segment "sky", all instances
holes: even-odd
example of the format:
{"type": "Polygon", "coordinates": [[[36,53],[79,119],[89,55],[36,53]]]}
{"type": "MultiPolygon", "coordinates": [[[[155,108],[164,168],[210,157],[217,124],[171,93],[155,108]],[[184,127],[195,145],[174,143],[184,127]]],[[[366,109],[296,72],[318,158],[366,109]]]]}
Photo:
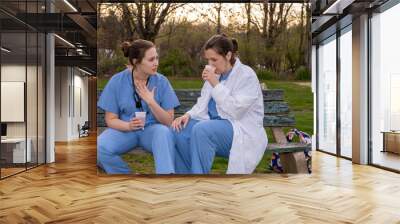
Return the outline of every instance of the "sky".
{"type": "MultiPolygon", "coordinates": [[[[188,3],[182,7],[177,9],[174,14],[173,18],[186,18],[189,22],[193,23],[200,22],[204,22],[204,15],[208,15],[208,18],[215,21],[216,15],[216,8],[217,3],[188,3]]],[[[227,26],[230,19],[241,25],[246,24],[246,17],[245,12],[244,3],[222,3],[222,12],[221,22],[223,26],[227,26]],[[237,17],[233,20],[232,17],[237,17]]],[[[252,13],[253,19],[262,18],[262,12],[259,3],[252,3],[252,13]]],[[[299,15],[301,8],[301,4],[293,4],[291,12],[292,16],[299,15]]],[[[107,3],[102,6],[112,7],[113,3],[107,3]]],[[[172,17],[169,18],[172,19],[172,17]]]]}
{"type": "MultiPolygon", "coordinates": [[[[194,22],[198,21],[202,14],[213,16],[213,13],[216,14],[216,10],[215,8],[217,4],[215,3],[190,3],[181,8],[176,11],[175,15],[180,16],[186,16],[190,22],[194,22]]],[[[234,15],[241,15],[237,17],[242,19],[238,21],[245,25],[246,20],[244,3],[223,3],[222,5],[223,9],[222,10],[226,13],[222,15],[221,21],[223,25],[227,25],[229,16],[234,15]]],[[[252,7],[252,15],[255,17],[261,18],[262,12],[259,4],[253,2],[252,7]]],[[[293,13],[299,12],[301,8],[301,4],[293,4],[292,8],[293,13]]]]}

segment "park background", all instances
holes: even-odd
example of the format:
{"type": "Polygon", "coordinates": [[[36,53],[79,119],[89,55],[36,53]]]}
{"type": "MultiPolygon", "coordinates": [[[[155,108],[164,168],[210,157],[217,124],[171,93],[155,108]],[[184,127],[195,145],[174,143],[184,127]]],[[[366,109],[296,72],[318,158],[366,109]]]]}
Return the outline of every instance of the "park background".
{"type": "MultiPolygon", "coordinates": [[[[254,69],[261,83],[265,84],[268,89],[284,89],[285,98],[296,121],[296,128],[309,134],[313,134],[313,99],[311,90],[310,51],[310,4],[265,3],[108,3],[99,5],[98,31],[98,91],[102,90],[111,76],[125,69],[128,62],[122,53],[120,46],[122,42],[127,40],[144,39],[152,41],[156,44],[160,58],[158,71],[168,77],[174,89],[201,89],[203,82],[200,75],[205,63],[201,56],[201,49],[204,43],[214,34],[223,33],[238,40],[240,60],[254,69]]],[[[153,157],[149,154],[127,154],[123,157],[136,172],[142,174],[149,174],[154,173],[154,166],[153,157]]],[[[227,167],[227,158],[216,157],[212,169],[213,174],[224,174],[227,167]]],[[[269,164],[271,153],[267,152],[254,173],[270,173],[269,164]]],[[[266,129],[270,142],[274,142],[270,129],[266,129]]]]}

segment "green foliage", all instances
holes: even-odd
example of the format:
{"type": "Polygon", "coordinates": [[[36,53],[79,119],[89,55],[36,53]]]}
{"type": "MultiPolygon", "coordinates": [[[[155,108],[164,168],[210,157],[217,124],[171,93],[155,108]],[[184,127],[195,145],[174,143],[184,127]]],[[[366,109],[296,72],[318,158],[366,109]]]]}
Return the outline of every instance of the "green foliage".
{"type": "Polygon", "coordinates": [[[275,80],[279,79],[279,77],[277,73],[268,69],[258,69],[256,72],[257,76],[259,80],[275,80]]]}
{"type": "Polygon", "coordinates": [[[295,79],[298,80],[304,80],[308,81],[311,80],[311,73],[308,68],[304,67],[306,66],[301,66],[296,70],[295,75],[295,79]]]}
{"type": "Polygon", "coordinates": [[[105,86],[109,80],[110,79],[104,78],[100,78],[100,76],[97,80],[97,89],[99,90],[103,90],[105,86]]]}
{"type": "Polygon", "coordinates": [[[184,77],[186,76],[190,76],[192,72],[191,73],[190,65],[190,61],[187,55],[182,51],[178,49],[170,49],[160,60],[159,67],[159,71],[163,74],[167,76],[175,76],[179,75],[184,77]]]}
{"type": "Polygon", "coordinates": [[[118,48],[114,49],[104,49],[98,50],[99,57],[98,66],[98,73],[101,74],[100,77],[104,77],[108,78],[117,73],[125,69],[128,62],[127,58],[124,57],[122,51],[118,48]]]}

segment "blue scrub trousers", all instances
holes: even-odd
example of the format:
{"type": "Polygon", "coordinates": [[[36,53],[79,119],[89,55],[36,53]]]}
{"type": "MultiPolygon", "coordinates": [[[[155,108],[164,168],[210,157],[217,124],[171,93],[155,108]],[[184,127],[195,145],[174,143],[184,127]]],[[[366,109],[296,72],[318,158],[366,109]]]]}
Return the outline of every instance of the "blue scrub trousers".
{"type": "Polygon", "coordinates": [[[159,124],[153,124],[144,128],[144,130],[138,130],[129,132],[125,132],[110,128],[107,128],[98,138],[98,149],[97,157],[98,165],[102,168],[109,174],[131,174],[132,170],[125,161],[122,160],[121,155],[137,147],[142,147],[146,150],[152,153],[154,157],[156,173],[159,174],[168,174],[175,173],[174,162],[175,164],[175,146],[173,132],[166,126],[159,124]]]}
{"type": "Polygon", "coordinates": [[[186,127],[179,132],[173,131],[175,136],[176,148],[175,169],[178,174],[208,174],[211,169],[215,155],[228,158],[232,144],[233,138],[233,128],[231,124],[228,120],[209,120],[201,121],[190,119],[186,127]]]}

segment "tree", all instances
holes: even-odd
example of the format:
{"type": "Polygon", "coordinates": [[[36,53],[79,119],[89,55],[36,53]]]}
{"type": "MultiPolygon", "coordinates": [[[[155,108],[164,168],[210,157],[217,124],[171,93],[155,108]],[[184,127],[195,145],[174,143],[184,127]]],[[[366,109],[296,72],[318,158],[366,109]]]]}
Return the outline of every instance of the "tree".
{"type": "MultiPolygon", "coordinates": [[[[229,14],[229,11],[224,10],[223,4],[221,3],[215,3],[211,5],[211,8],[207,7],[200,7],[200,14],[202,18],[203,19],[209,22],[215,26],[215,31],[217,34],[221,34],[223,32],[222,30],[223,26],[222,21],[222,16],[226,14],[229,14]]],[[[199,9],[197,6],[195,9],[199,9]]]]}
{"type": "Polygon", "coordinates": [[[137,2],[129,4],[123,3],[118,4],[118,7],[122,13],[123,19],[126,22],[125,27],[129,30],[128,34],[132,36],[137,33],[140,38],[148,40],[154,42],[161,28],[161,26],[172,13],[178,8],[183,6],[185,4],[167,3],[141,3],[137,2]]]}
{"type": "Polygon", "coordinates": [[[244,54],[246,61],[245,61],[248,65],[253,66],[253,63],[254,65],[252,58],[254,58],[250,56],[251,54],[250,50],[251,51],[250,47],[251,43],[250,36],[252,19],[251,12],[251,3],[247,3],[245,4],[246,20],[247,18],[246,27],[246,33],[245,46],[245,50],[244,54]]]}
{"type": "Polygon", "coordinates": [[[102,9],[100,9],[99,18],[99,24],[101,24],[98,29],[97,33],[98,47],[99,49],[103,48],[108,49],[114,49],[114,47],[118,45],[117,44],[121,43],[121,37],[122,39],[121,33],[124,33],[124,28],[120,24],[120,18],[116,15],[114,10],[107,9],[106,11],[102,11],[102,9]]]}
{"type": "Polygon", "coordinates": [[[217,3],[215,9],[217,12],[217,26],[216,30],[217,34],[221,34],[221,17],[222,3],[217,3]]]}
{"type": "Polygon", "coordinates": [[[276,42],[281,34],[287,30],[288,20],[288,16],[293,4],[277,3],[270,3],[267,1],[260,5],[261,9],[263,13],[262,15],[261,22],[256,19],[255,18],[252,22],[256,27],[258,31],[264,39],[264,45],[266,53],[264,57],[264,64],[268,67],[274,70],[278,70],[278,61],[281,61],[281,59],[272,57],[272,55],[275,55],[276,47],[276,42]]]}
{"type": "Polygon", "coordinates": [[[308,28],[310,24],[309,4],[299,5],[295,8],[290,4],[248,3],[242,4],[240,9],[219,3],[209,4],[189,4],[178,10],[183,13],[165,17],[158,30],[156,25],[161,18],[161,12],[166,9],[168,3],[155,5],[148,3],[142,3],[140,7],[137,3],[126,4],[125,9],[130,11],[123,14],[123,5],[119,3],[105,8],[113,12],[101,14],[98,37],[100,45],[105,51],[99,52],[100,64],[105,64],[100,69],[103,73],[112,74],[116,67],[124,66],[126,60],[122,57],[119,44],[123,40],[141,38],[153,40],[157,39],[157,48],[160,58],[159,70],[167,75],[180,77],[185,76],[190,77],[199,76],[206,62],[202,59],[202,48],[205,42],[216,32],[223,33],[238,40],[241,60],[259,72],[265,72],[270,73],[270,77],[287,79],[294,75],[303,66],[308,67],[310,53],[307,47],[310,42],[308,28]],[[145,29],[145,34],[138,30],[145,29]],[[152,13],[152,9],[157,9],[152,13]]]}

